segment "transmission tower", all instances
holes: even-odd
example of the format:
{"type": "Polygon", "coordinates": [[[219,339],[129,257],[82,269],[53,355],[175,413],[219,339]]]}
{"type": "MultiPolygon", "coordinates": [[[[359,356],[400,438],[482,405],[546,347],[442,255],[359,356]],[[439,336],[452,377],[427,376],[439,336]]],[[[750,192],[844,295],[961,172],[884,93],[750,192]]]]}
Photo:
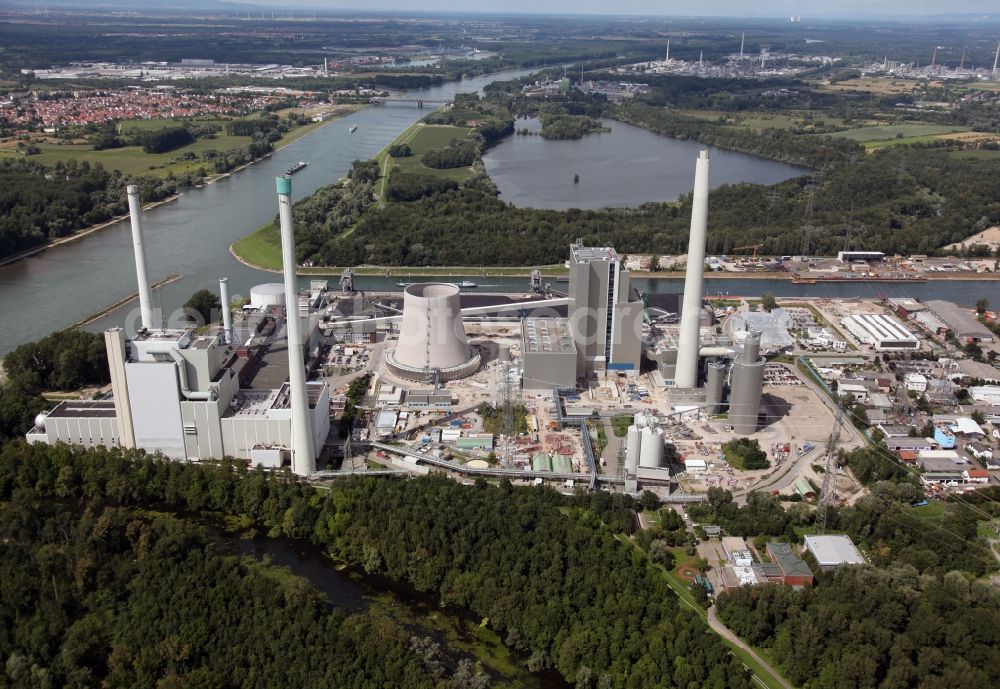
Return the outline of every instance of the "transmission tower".
{"type": "Polygon", "coordinates": [[[352,436],[351,430],[349,429],[343,448],[343,454],[342,469],[346,466],[348,471],[353,471],[353,459],[352,436]]]}
{"type": "Polygon", "coordinates": [[[838,404],[837,412],[834,426],[828,441],[823,480],[820,495],[816,519],[816,525],[819,533],[825,533],[827,521],[828,506],[834,504],[836,495],[836,481],[833,474],[836,469],[836,462],[844,413],[842,404],[838,404]]]}
{"type": "MultiPolygon", "coordinates": [[[[504,439],[504,447],[509,450],[513,444],[517,431],[514,391],[512,387],[509,362],[500,362],[497,370],[502,379],[498,383],[500,402],[500,434],[504,439]]],[[[506,459],[509,464],[512,453],[508,451],[506,459]]]]}
{"type": "Polygon", "coordinates": [[[814,230],[813,219],[815,211],[815,197],[819,182],[818,177],[819,173],[815,173],[810,178],[806,186],[807,201],[804,216],[804,224],[802,229],[803,239],[801,254],[804,257],[808,256],[810,249],[810,244],[811,236],[814,230]]]}

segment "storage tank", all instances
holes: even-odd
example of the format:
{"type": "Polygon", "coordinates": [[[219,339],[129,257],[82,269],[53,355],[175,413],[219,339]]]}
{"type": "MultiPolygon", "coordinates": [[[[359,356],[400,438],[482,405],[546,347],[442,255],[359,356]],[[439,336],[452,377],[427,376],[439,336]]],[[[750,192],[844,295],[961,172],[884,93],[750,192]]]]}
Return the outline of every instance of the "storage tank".
{"type": "Polygon", "coordinates": [[[552,457],[552,471],[556,473],[572,473],[572,464],[570,458],[567,456],[558,454],[553,456],[552,457]]]}
{"type": "Polygon", "coordinates": [[[663,446],[661,437],[654,431],[650,428],[644,428],[641,435],[640,448],[639,466],[647,468],[655,468],[660,466],[663,446]]]}
{"type": "Polygon", "coordinates": [[[626,449],[625,460],[626,472],[635,475],[638,464],[640,451],[640,430],[635,424],[628,426],[626,437],[626,449]]]}
{"type": "Polygon", "coordinates": [[[733,364],[732,383],[729,408],[729,418],[733,427],[733,432],[742,435],[750,435],[757,429],[763,382],[765,360],[759,355],[760,339],[760,332],[752,331],[746,337],[742,354],[733,364]]]}
{"type": "Polygon", "coordinates": [[[706,394],[706,412],[713,415],[719,413],[720,407],[723,400],[724,385],[725,379],[725,363],[717,361],[711,361],[707,367],[706,394]]]}
{"type": "Polygon", "coordinates": [[[541,471],[548,472],[552,471],[552,457],[546,452],[541,451],[535,453],[532,458],[532,471],[541,471]]]}
{"type": "Polygon", "coordinates": [[[423,381],[434,378],[444,381],[458,379],[472,374],[479,368],[480,355],[469,346],[462,321],[460,303],[460,290],[457,285],[448,283],[415,283],[404,289],[403,313],[398,340],[394,349],[387,352],[386,359],[391,371],[405,380],[423,381]]]}
{"type": "Polygon", "coordinates": [[[271,306],[283,306],[286,302],[285,286],[280,283],[265,283],[251,288],[250,295],[250,306],[257,309],[262,310],[271,306]]]}

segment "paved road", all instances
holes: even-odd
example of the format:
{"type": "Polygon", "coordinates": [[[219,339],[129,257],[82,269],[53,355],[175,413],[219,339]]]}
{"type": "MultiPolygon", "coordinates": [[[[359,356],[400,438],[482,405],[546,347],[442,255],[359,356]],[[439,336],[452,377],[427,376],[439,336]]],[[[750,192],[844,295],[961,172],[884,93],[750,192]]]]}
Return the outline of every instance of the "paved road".
{"type": "Polygon", "coordinates": [[[751,648],[717,618],[715,606],[713,605],[707,609],[707,617],[710,627],[717,633],[729,642],[743,650],[765,669],[769,672],[774,679],[785,689],[795,689],[793,685],[786,680],[779,672],[763,659],[751,648]]]}

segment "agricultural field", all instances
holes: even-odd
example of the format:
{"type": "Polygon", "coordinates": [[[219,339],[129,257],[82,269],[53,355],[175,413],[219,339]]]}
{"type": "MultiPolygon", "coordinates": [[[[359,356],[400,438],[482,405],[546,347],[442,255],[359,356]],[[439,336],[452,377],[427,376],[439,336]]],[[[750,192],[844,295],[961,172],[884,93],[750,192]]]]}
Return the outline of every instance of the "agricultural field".
{"type": "Polygon", "coordinates": [[[749,112],[736,113],[707,110],[676,110],[678,114],[727,125],[745,127],[752,131],[760,131],[766,129],[790,129],[807,128],[811,126],[817,126],[825,128],[846,126],[842,118],[834,117],[820,111],[766,112],[753,113],[749,112]]]}
{"type": "Polygon", "coordinates": [[[387,159],[386,179],[395,170],[407,173],[420,174],[449,179],[461,182],[472,175],[472,169],[468,167],[441,169],[425,167],[421,162],[422,156],[430,150],[445,147],[451,140],[469,137],[472,129],[448,125],[435,125],[419,124],[405,131],[393,144],[408,144],[413,152],[413,156],[387,159]]]}
{"type": "MultiPolygon", "coordinates": [[[[221,152],[232,148],[245,147],[252,141],[250,136],[231,136],[225,133],[225,120],[213,118],[196,119],[197,124],[217,124],[223,129],[211,139],[200,139],[186,146],[161,154],[145,153],[141,147],[133,146],[95,151],[89,143],[71,143],[48,137],[35,141],[42,153],[31,156],[31,160],[49,166],[61,161],[75,160],[78,164],[85,161],[93,165],[99,163],[107,169],[116,169],[125,174],[151,174],[159,177],[194,172],[203,166],[210,175],[212,171],[211,163],[201,161],[201,153],[206,150],[213,149],[221,152]]],[[[120,130],[124,133],[139,131],[154,131],[162,128],[181,125],[184,121],[165,117],[161,119],[127,121],[120,124],[120,130]]],[[[323,123],[310,123],[295,129],[287,134],[274,145],[277,150],[321,126],[335,120],[331,119],[323,123]]],[[[15,148],[16,142],[12,141],[7,145],[0,145],[0,157],[19,157],[22,153],[15,148]]],[[[350,113],[354,108],[344,108],[340,115],[350,113]]]]}
{"type": "MultiPolygon", "coordinates": [[[[820,85],[817,90],[826,91],[862,91],[875,94],[901,94],[913,92],[920,85],[918,81],[892,77],[860,77],[843,81],[820,85]]],[[[941,85],[938,81],[931,85],[941,85]]]]}
{"type": "Polygon", "coordinates": [[[885,124],[873,126],[860,127],[833,133],[830,136],[846,138],[861,144],[869,151],[900,144],[908,144],[927,143],[942,139],[951,139],[969,136],[969,128],[958,125],[938,125],[915,123],[885,124]]]}

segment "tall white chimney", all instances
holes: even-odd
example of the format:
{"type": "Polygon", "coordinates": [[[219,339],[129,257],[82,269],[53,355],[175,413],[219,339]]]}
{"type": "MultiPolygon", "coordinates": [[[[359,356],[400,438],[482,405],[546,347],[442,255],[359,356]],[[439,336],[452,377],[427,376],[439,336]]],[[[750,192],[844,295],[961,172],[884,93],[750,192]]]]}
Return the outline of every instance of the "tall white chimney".
{"type": "Polygon", "coordinates": [[[289,368],[290,400],[292,415],[292,472],[301,476],[307,476],[315,471],[315,454],[308,403],[296,285],[296,258],[291,196],[291,177],[276,177],[279,208],[279,217],[286,304],[286,325],[289,368]]]}
{"type": "Polygon", "coordinates": [[[230,299],[228,284],[228,278],[223,277],[219,279],[220,299],[223,314],[223,329],[225,344],[232,344],[234,335],[231,316],[230,299]]]}
{"type": "Polygon", "coordinates": [[[743,32],[741,36],[741,41],[740,54],[739,56],[741,61],[743,59],[744,55],[744,54],[745,32],[743,32]]]}
{"type": "Polygon", "coordinates": [[[678,346],[675,380],[677,388],[694,388],[697,384],[698,361],[700,345],[700,322],[703,294],[703,276],[707,236],[709,173],[710,156],[707,149],[702,149],[697,160],[692,203],[692,211],[678,346]]]}
{"type": "Polygon", "coordinates": [[[150,330],[154,328],[151,291],[147,276],[147,270],[141,223],[141,206],[138,185],[128,185],[126,189],[131,222],[131,228],[135,261],[142,326],[150,330]]]}
{"type": "Polygon", "coordinates": [[[992,78],[996,81],[998,74],[997,72],[998,68],[998,62],[1000,62],[1000,42],[998,45],[993,66],[992,74],[992,78]]]}

